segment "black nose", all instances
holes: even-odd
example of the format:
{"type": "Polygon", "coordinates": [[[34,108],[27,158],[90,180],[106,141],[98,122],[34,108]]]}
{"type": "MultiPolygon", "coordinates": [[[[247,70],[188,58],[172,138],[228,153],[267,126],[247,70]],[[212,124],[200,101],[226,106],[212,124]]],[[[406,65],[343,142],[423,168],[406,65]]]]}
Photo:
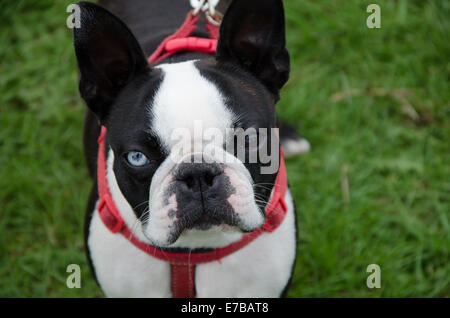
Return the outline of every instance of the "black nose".
{"type": "Polygon", "coordinates": [[[213,189],[218,186],[218,182],[216,182],[216,177],[222,174],[223,170],[222,166],[216,163],[182,163],[178,166],[176,174],[176,180],[183,182],[189,191],[196,192],[205,192],[213,189]]]}

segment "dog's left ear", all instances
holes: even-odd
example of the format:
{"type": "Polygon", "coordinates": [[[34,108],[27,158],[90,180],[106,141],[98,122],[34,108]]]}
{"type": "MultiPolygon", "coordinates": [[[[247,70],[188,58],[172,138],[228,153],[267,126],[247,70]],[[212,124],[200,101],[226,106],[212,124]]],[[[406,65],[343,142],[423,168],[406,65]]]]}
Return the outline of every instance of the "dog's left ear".
{"type": "Polygon", "coordinates": [[[217,51],[217,61],[221,61],[238,63],[242,67],[250,72],[264,83],[268,89],[278,97],[279,91],[288,79],[290,67],[289,56],[285,46],[285,24],[283,4],[281,0],[234,0],[229,7],[223,19],[220,30],[220,34],[217,51]]]}
{"type": "Polygon", "coordinates": [[[77,3],[81,10],[80,15],[81,19],[80,28],[74,28],[74,45],[81,77],[79,85],[80,92],[87,105],[97,116],[102,121],[106,116],[114,100],[123,88],[132,80],[134,76],[148,67],[147,61],[140,46],[132,33],[122,21],[105,9],[93,3],[87,2],[77,3]]]}

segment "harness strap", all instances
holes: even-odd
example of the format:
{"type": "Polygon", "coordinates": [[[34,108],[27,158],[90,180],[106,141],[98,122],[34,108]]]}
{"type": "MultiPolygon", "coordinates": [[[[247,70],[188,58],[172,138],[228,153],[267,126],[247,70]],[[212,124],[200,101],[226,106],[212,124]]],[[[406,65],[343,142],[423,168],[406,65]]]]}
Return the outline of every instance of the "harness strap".
{"type": "MultiPolygon", "coordinates": [[[[134,235],[122,218],[109,191],[106,170],[105,140],[106,132],[106,127],[102,126],[100,135],[98,139],[97,178],[99,201],[97,208],[101,220],[112,233],[120,233],[136,247],[151,256],[170,263],[171,267],[171,284],[172,296],[176,298],[190,298],[195,297],[195,265],[215,261],[219,261],[223,258],[242,248],[251,242],[264,232],[273,232],[283,221],[288,211],[284,199],[287,188],[287,179],[283,153],[280,148],[280,165],[270,201],[266,208],[266,221],[262,227],[250,233],[246,234],[238,241],[221,248],[214,249],[206,252],[188,253],[168,252],[141,241],[134,235]]],[[[189,12],[183,25],[172,35],[165,39],[148,59],[149,63],[156,63],[181,50],[189,50],[215,54],[219,32],[218,26],[207,20],[206,25],[210,39],[197,38],[188,36],[196,29],[199,15],[194,15],[193,11],[189,12]]]]}
{"type": "Polygon", "coordinates": [[[185,264],[181,265],[177,264],[171,264],[171,282],[172,298],[194,298],[196,294],[195,291],[195,264],[185,264]]]}

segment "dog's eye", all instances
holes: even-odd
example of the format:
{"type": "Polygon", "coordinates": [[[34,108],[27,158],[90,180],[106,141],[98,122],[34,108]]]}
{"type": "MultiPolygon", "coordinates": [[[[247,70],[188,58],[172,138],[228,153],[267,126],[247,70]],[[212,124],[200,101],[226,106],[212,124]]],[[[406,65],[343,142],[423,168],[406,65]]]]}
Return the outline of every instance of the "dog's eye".
{"type": "Polygon", "coordinates": [[[248,149],[253,149],[258,147],[258,135],[256,134],[252,134],[248,135],[245,135],[245,147],[248,149]]]}
{"type": "Polygon", "coordinates": [[[148,159],[142,152],[135,151],[131,151],[126,154],[126,158],[129,164],[133,165],[131,166],[141,167],[149,164],[149,160],[148,159]]]}
{"type": "Polygon", "coordinates": [[[245,139],[244,140],[246,149],[251,152],[254,151],[258,151],[265,143],[266,138],[266,134],[261,131],[258,133],[255,131],[245,135],[245,139]]]}

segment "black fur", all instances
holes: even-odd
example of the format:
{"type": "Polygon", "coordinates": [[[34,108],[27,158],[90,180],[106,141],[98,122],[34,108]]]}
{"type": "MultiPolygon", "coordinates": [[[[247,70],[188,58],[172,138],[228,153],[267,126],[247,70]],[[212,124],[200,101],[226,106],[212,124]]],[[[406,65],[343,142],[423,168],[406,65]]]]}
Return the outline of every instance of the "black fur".
{"type": "Polygon", "coordinates": [[[137,41],[125,24],[108,12],[100,7],[91,3],[83,2],[78,3],[82,10],[80,28],[74,28],[74,42],[80,75],[80,93],[88,106],[102,121],[110,111],[111,106],[122,89],[130,83],[134,77],[149,69],[147,61],[137,41]]]}
{"type": "Polygon", "coordinates": [[[217,60],[227,62],[236,63],[249,71],[256,77],[263,82],[274,95],[278,97],[279,91],[288,79],[290,69],[289,56],[285,46],[285,34],[284,13],[283,6],[281,1],[262,0],[247,0],[243,1],[233,1],[228,9],[227,13],[223,20],[220,30],[220,39],[217,50],[217,60]]]}

